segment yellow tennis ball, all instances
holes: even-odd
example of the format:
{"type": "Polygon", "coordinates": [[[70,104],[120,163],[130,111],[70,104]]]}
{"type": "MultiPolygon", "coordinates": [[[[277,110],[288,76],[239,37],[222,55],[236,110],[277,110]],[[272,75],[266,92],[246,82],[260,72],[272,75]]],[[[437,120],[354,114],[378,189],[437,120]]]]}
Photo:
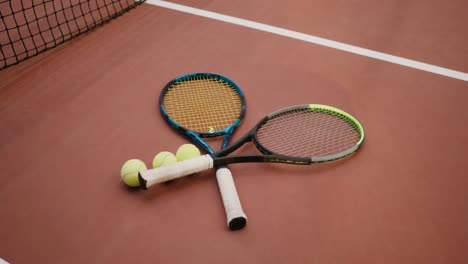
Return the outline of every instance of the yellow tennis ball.
{"type": "Polygon", "coordinates": [[[176,153],[176,157],[178,161],[182,161],[188,159],[189,159],[200,156],[201,155],[200,151],[195,145],[191,144],[182,144],[178,149],[176,153]]]}
{"type": "Polygon", "coordinates": [[[164,166],[178,162],[176,157],[173,153],[166,151],[164,151],[159,153],[154,157],[152,164],[154,169],[155,168],[163,166],[164,166]]]}
{"type": "Polygon", "coordinates": [[[133,159],[126,161],[123,165],[121,169],[121,178],[124,183],[128,186],[133,187],[137,187],[141,184],[139,184],[138,176],[138,172],[141,171],[147,170],[147,168],[143,161],[136,159],[133,159]]]}

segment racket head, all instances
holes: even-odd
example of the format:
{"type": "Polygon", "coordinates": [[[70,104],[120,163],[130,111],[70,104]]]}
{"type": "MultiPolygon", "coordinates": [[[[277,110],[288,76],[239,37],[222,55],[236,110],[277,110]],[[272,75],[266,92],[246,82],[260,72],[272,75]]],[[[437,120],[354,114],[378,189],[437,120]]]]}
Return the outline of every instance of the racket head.
{"type": "Polygon", "coordinates": [[[226,135],[222,148],[226,146],[230,137],[235,129],[239,126],[245,114],[246,108],[246,101],[243,93],[239,86],[232,80],[224,76],[213,73],[196,72],[180,76],[168,82],[161,92],[159,99],[159,103],[160,111],[164,119],[173,127],[204,149],[209,153],[215,152],[200,138],[206,138],[226,135]]]}
{"type": "MultiPolygon", "coordinates": [[[[293,163],[316,163],[337,160],[348,156],[358,150],[364,141],[365,134],[362,126],[356,118],[349,114],[337,108],[325,105],[315,104],[307,104],[288,107],[277,111],[267,116],[259,122],[252,132],[252,140],[260,151],[264,154],[271,155],[271,159],[278,159],[287,160],[293,163]]],[[[266,157],[267,161],[273,161],[266,157]]]]}

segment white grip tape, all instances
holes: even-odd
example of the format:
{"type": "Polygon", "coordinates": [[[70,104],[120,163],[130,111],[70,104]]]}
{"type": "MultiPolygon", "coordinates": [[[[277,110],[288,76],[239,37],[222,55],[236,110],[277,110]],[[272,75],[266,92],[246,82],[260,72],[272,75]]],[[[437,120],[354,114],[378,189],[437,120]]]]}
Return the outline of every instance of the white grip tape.
{"type": "Polygon", "coordinates": [[[243,211],[236,189],[232,175],[228,168],[221,168],[217,170],[216,175],[218,184],[221,194],[225,209],[227,217],[227,221],[228,225],[233,219],[241,217],[247,219],[246,215],[243,211]]]}
{"type": "Polygon", "coordinates": [[[213,168],[213,159],[208,155],[204,155],[198,157],[186,160],[179,162],[166,166],[160,167],[153,169],[139,172],[141,176],[146,182],[146,187],[149,187],[155,184],[161,183],[202,171],[213,168]]]}

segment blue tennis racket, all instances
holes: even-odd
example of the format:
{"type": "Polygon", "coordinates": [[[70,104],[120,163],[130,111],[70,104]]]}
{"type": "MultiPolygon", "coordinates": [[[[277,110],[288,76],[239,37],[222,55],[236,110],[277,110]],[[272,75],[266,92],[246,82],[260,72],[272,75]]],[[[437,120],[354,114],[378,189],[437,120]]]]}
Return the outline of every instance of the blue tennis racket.
{"type": "MultiPolygon", "coordinates": [[[[171,126],[209,154],[214,154],[214,150],[203,138],[224,136],[221,149],[226,148],[232,135],[243,119],[246,109],[246,101],[242,91],[236,83],[226,77],[217,74],[207,73],[193,73],[178,77],[170,81],[162,90],[159,100],[159,107],[163,117],[171,126]]],[[[226,214],[228,226],[231,231],[241,229],[247,224],[247,218],[242,208],[230,170],[225,166],[217,167],[216,175],[226,214]]]]}

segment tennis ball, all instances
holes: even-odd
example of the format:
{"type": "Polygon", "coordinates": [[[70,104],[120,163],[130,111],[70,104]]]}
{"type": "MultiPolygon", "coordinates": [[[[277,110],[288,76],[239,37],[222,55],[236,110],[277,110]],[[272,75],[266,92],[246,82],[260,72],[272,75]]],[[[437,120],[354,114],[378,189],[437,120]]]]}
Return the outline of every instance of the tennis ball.
{"type": "Polygon", "coordinates": [[[178,162],[176,157],[173,153],[166,151],[164,151],[159,153],[154,157],[152,164],[154,169],[155,168],[163,166],[164,166],[178,162]]]}
{"type": "Polygon", "coordinates": [[[176,153],[176,157],[178,161],[182,161],[188,159],[189,159],[200,156],[201,155],[200,151],[195,145],[191,144],[182,144],[178,149],[176,153]]]}
{"type": "Polygon", "coordinates": [[[121,178],[124,183],[128,186],[133,187],[137,187],[141,184],[139,184],[138,176],[138,172],[141,171],[147,170],[147,168],[143,161],[136,159],[130,159],[124,163],[121,169],[121,178]]]}

